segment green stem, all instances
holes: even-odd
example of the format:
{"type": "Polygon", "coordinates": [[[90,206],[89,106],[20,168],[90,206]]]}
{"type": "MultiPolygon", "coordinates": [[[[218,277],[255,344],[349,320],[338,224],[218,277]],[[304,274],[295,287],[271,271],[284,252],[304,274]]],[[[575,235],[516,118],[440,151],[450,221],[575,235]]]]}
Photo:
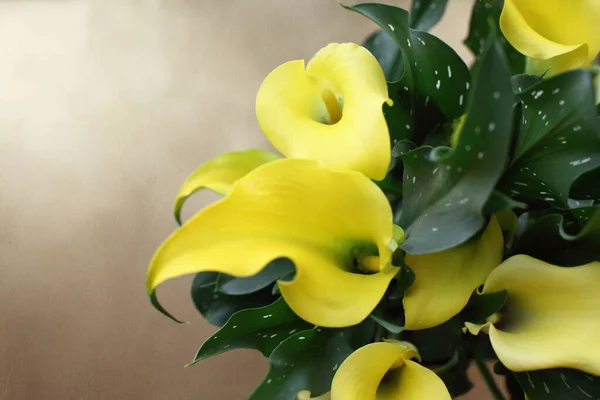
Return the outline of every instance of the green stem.
{"type": "Polygon", "coordinates": [[[477,352],[475,355],[475,362],[485,382],[493,396],[495,400],[504,400],[504,397],[499,389],[482,356],[477,352]]]}

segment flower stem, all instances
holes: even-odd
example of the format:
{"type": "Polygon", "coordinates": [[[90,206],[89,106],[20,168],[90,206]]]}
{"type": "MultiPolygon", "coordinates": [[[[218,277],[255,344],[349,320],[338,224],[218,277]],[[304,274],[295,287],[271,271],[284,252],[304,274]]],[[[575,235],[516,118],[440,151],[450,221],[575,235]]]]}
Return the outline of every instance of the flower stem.
{"type": "Polygon", "coordinates": [[[495,381],[486,364],[484,359],[479,352],[476,352],[474,359],[477,366],[485,382],[493,396],[495,400],[504,400],[504,397],[498,387],[495,381]]]}

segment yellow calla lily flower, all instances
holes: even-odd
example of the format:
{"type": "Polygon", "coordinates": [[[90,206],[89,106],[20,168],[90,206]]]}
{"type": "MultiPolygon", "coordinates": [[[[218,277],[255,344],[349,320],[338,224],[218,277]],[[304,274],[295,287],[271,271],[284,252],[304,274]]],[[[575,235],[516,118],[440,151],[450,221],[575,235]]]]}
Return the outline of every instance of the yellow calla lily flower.
{"type": "Polygon", "coordinates": [[[352,353],[341,365],[335,375],[332,383],[331,400],[451,400],[450,395],[442,380],[432,371],[411,360],[419,357],[417,350],[409,343],[397,341],[388,341],[368,344],[352,353]]]}
{"type": "Polygon", "coordinates": [[[497,219],[494,215],[482,235],[454,248],[431,254],[415,255],[406,255],[405,262],[415,273],[415,281],[405,293],[403,302],[405,311],[405,330],[417,330],[430,328],[444,323],[457,314],[464,308],[474,290],[484,283],[490,272],[500,264],[502,260],[504,244],[502,232],[497,219]]]}
{"type": "Polygon", "coordinates": [[[491,293],[507,289],[508,293],[507,301],[500,313],[495,315],[484,325],[467,324],[467,328],[474,334],[483,331],[489,333],[491,344],[500,360],[508,369],[518,372],[556,368],[573,368],[595,375],[600,375],[600,299],[598,295],[600,288],[600,261],[576,267],[563,267],[555,266],[525,255],[517,255],[506,260],[491,273],[484,286],[483,293],[491,293]]]}
{"type": "Polygon", "coordinates": [[[382,108],[384,101],[391,105],[383,71],[375,58],[367,49],[352,43],[333,43],[322,49],[311,59],[306,68],[303,60],[290,61],[280,66],[270,73],[261,85],[256,98],[256,115],[261,128],[274,147],[287,157],[315,159],[329,166],[359,171],[377,181],[384,178],[390,163],[391,153],[390,137],[382,108]]]}
{"type": "Polygon", "coordinates": [[[291,281],[278,281],[279,287],[286,302],[300,317],[313,324],[328,327],[341,327],[354,325],[365,319],[379,302],[399,268],[391,266],[391,254],[397,247],[394,236],[392,210],[384,194],[374,183],[359,172],[330,169],[313,160],[281,159],[264,164],[250,172],[235,183],[227,196],[203,209],[170,236],[159,248],[150,264],[147,277],[147,291],[152,295],[159,284],[174,277],[204,271],[222,272],[239,277],[253,276],[274,259],[288,257],[296,266],[296,277],[291,281]],[[359,273],[361,269],[371,274],[359,273]]]}
{"type": "Polygon", "coordinates": [[[528,57],[528,72],[539,74],[543,73],[550,67],[549,74],[555,74],[570,69],[588,66],[600,52],[600,2],[596,0],[579,0],[575,1],[559,0],[505,0],[500,20],[500,27],[507,40],[521,53],[528,57]]]}
{"type": "Polygon", "coordinates": [[[174,213],[177,221],[181,224],[180,214],[181,208],[186,200],[194,193],[205,188],[221,195],[225,195],[230,192],[234,182],[244,176],[249,172],[259,166],[267,162],[279,159],[279,156],[271,152],[260,149],[248,149],[250,150],[237,151],[224,153],[208,161],[200,166],[188,177],[180,188],[175,200],[174,213]]]}

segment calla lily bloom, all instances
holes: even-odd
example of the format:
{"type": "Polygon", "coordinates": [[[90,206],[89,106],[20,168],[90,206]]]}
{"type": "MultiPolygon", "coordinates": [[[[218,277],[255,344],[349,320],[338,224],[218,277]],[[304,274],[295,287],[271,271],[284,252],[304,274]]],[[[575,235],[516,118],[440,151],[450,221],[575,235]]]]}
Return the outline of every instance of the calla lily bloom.
{"type": "Polygon", "coordinates": [[[304,60],[290,61],[278,67],[268,75],[259,89],[256,100],[256,113],[259,124],[272,145],[286,157],[316,159],[329,166],[360,171],[372,179],[379,180],[385,178],[391,157],[390,138],[382,107],[384,102],[391,103],[384,74],[377,60],[367,49],[352,43],[337,44],[333,43],[320,50],[305,67],[304,60]]]}
{"type": "Polygon", "coordinates": [[[208,161],[200,166],[188,177],[180,188],[175,200],[174,212],[176,220],[181,224],[180,212],[185,201],[194,193],[205,188],[224,196],[230,192],[234,182],[244,176],[249,172],[259,166],[267,162],[275,160],[279,158],[276,154],[262,149],[250,149],[247,150],[224,153],[208,161]]]}
{"type": "Polygon", "coordinates": [[[406,255],[405,262],[415,273],[415,281],[405,293],[403,302],[405,311],[405,329],[410,330],[426,329],[442,324],[460,312],[467,303],[474,290],[484,283],[489,273],[501,263],[503,254],[504,243],[501,228],[494,215],[482,235],[454,248],[431,254],[415,255],[406,255]]]}
{"type": "Polygon", "coordinates": [[[500,27],[507,40],[521,53],[528,57],[528,72],[539,74],[544,73],[549,67],[549,74],[555,74],[570,69],[588,66],[600,52],[600,2],[596,0],[579,0],[575,1],[557,0],[505,0],[503,10],[500,19],[500,27]]]}
{"type": "Polygon", "coordinates": [[[330,400],[450,400],[451,397],[443,382],[434,372],[412,360],[420,358],[416,348],[409,343],[391,340],[386,342],[371,343],[355,351],[340,366],[333,379],[330,400]]]}
{"type": "Polygon", "coordinates": [[[576,267],[563,267],[555,266],[525,255],[517,255],[506,260],[491,273],[484,286],[483,293],[491,293],[507,289],[507,301],[502,310],[488,319],[485,325],[466,324],[469,331],[474,334],[484,331],[488,333],[493,347],[500,360],[508,369],[518,372],[556,368],[568,368],[577,369],[593,375],[600,375],[600,295],[600,261],[576,267]]]}
{"type": "Polygon", "coordinates": [[[282,159],[263,164],[236,181],[228,195],[197,213],[167,239],[157,251],[150,265],[147,277],[147,290],[152,297],[158,284],[174,277],[204,271],[222,272],[238,277],[246,277],[256,274],[273,259],[288,258],[296,265],[296,275],[292,281],[278,281],[279,287],[286,302],[296,314],[310,323],[326,327],[339,327],[355,325],[367,317],[382,298],[391,280],[399,270],[391,265],[392,252],[399,246],[395,241],[392,211],[384,193],[374,183],[359,172],[329,169],[312,160],[282,159]]]}

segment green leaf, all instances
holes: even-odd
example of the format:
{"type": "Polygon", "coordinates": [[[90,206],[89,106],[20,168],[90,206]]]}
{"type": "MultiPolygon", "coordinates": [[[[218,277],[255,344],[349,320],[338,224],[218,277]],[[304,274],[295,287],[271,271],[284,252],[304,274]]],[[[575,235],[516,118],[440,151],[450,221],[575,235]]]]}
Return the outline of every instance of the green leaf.
{"type": "Polygon", "coordinates": [[[480,230],[485,222],[482,211],[503,172],[508,156],[509,145],[511,140],[514,96],[510,86],[510,77],[500,46],[491,41],[481,59],[474,85],[468,100],[468,113],[463,125],[455,148],[424,146],[400,156],[404,164],[404,175],[403,185],[404,201],[399,225],[405,229],[406,239],[401,247],[409,254],[425,254],[443,250],[463,243],[480,230]]]}
{"type": "Polygon", "coordinates": [[[209,338],[205,342],[199,349],[192,364],[202,360],[225,352],[234,349],[242,348],[259,350],[263,355],[268,357],[279,344],[292,335],[297,332],[309,329],[313,326],[302,320],[288,307],[282,297],[273,303],[264,307],[241,310],[232,315],[225,325],[209,338]]]}
{"type": "Polygon", "coordinates": [[[468,303],[460,314],[460,316],[463,321],[475,323],[485,323],[486,318],[501,310],[507,299],[507,290],[486,294],[480,294],[475,291],[470,298],[468,303]]]}
{"type": "Polygon", "coordinates": [[[412,343],[416,346],[425,364],[436,364],[445,363],[453,357],[456,351],[460,348],[463,335],[462,331],[463,323],[459,318],[455,317],[446,322],[433,328],[415,331],[404,331],[402,339],[412,343]]]}
{"type": "MultiPolygon", "coordinates": [[[[480,55],[484,50],[486,41],[492,32],[500,32],[499,21],[500,16],[503,6],[503,0],[477,0],[474,5],[472,12],[470,26],[468,35],[464,42],[476,56],[480,55]]],[[[525,57],[521,54],[508,43],[504,37],[500,37],[500,42],[507,57],[512,75],[521,74],[525,69],[525,57]]]]}
{"type": "Polygon", "coordinates": [[[566,369],[552,369],[548,370],[533,371],[514,374],[530,400],[587,400],[600,398],[600,377],[590,375],[578,370],[566,369]]]}
{"type": "Polygon", "coordinates": [[[249,400],[294,400],[297,393],[301,390],[309,390],[313,397],[319,396],[329,391],[336,371],[342,363],[353,351],[371,341],[374,327],[372,321],[367,320],[358,326],[342,329],[336,329],[316,328],[295,333],[283,342],[274,350],[269,358],[270,369],[266,377],[249,398],[249,400]]]}
{"type": "Polygon", "coordinates": [[[447,4],[447,0],[413,0],[410,13],[410,27],[416,30],[427,31],[439,22],[445,11],[447,4]]]}
{"type": "Polygon", "coordinates": [[[411,29],[409,25],[409,13],[401,8],[380,4],[366,3],[353,6],[343,6],[348,9],[362,14],[380,26],[395,42],[397,47],[390,46],[389,40],[380,35],[381,50],[375,48],[375,39],[368,41],[369,49],[375,54],[387,54],[387,58],[379,57],[380,63],[386,68],[390,96],[395,103],[392,108],[383,107],[390,129],[390,135],[394,144],[398,141],[414,137],[417,142],[422,142],[423,137],[439,124],[458,118],[464,113],[466,96],[470,82],[470,71],[453,49],[436,37],[428,33],[411,29]],[[392,60],[396,63],[392,69],[389,65],[393,62],[385,60],[392,60]],[[397,65],[401,60],[402,66],[397,65]]]}
{"type": "Polygon", "coordinates": [[[489,216],[497,212],[518,209],[526,209],[528,204],[521,202],[517,201],[499,191],[494,190],[491,195],[484,207],[483,215],[489,216]]]}
{"type": "Polygon", "coordinates": [[[217,284],[219,292],[232,295],[239,295],[252,293],[260,290],[270,285],[274,282],[283,278],[287,279],[292,278],[295,273],[295,267],[292,261],[284,258],[280,258],[271,262],[255,275],[243,278],[237,278],[229,275],[221,274],[218,280],[217,284]]]}
{"type": "Polygon", "coordinates": [[[513,159],[499,186],[503,192],[525,199],[539,199],[553,206],[566,208],[572,183],[579,177],[588,172],[600,167],[600,123],[596,117],[594,92],[592,86],[592,74],[584,70],[573,70],[539,82],[518,95],[522,105],[522,117],[513,159]]]}
{"type": "Polygon", "coordinates": [[[583,174],[576,178],[571,187],[571,197],[575,199],[592,199],[600,202],[600,185],[597,183],[600,182],[600,167],[583,174]]]}
{"type": "Polygon", "coordinates": [[[536,75],[523,74],[519,74],[512,77],[511,81],[513,90],[516,94],[520,94],[528,89],[542,80],[542,78],[536,75]]]}
{"type": "MultiPolygon", "coordinates": [[[[570,210],[574,219],[566,219],[564,215],[555,213],[545,215],[529,224],[518,240],[515,250],[515,254],[525,254],[556,265],[567,266],[574,266],[591,262],[600,258],[600,204],[595,206],[583,207],[570,210]],[[580,229],[576,234],[567,232],[580,229]]],[[[520,219],[527,219],[528,215],[524,214],[520,219]]]]}
{"type": "Polygon", "coordinates": [[[462,350],[457,350],[452,358],[444,365],[434,370],[438,376],[442,379],[445,385],[453,398],[460,396],[469,392],[474,386],[468,375],[468,369],[471,361],[466,356],[462,350]]]}
{"type": "Polygon", "coordinates": [[[261,307],[271,303],[278,298],[272,295],[270,286],[257,292],[247,295],[233,296],[218,292],[216,286],[219,277],[219,273],[207,272],[201,272],[196,275],[192,283],[191,292],[192,299],[197,309],[205,318],[210,324],[221,326],[235,313],[241,310],[249,308],[261,307]]]}
{"type": "Polygon", "coordinates": [[[377,30],[367,37],[367,39],[363,42],[363,46],[369,50],[375,57],[378,61],[384,72],[387,81],[391,82],[399,79],[402,75],[404,70],[404,66],[400,49],[393,38],[384,31],[382,30],[377,30]]]}

